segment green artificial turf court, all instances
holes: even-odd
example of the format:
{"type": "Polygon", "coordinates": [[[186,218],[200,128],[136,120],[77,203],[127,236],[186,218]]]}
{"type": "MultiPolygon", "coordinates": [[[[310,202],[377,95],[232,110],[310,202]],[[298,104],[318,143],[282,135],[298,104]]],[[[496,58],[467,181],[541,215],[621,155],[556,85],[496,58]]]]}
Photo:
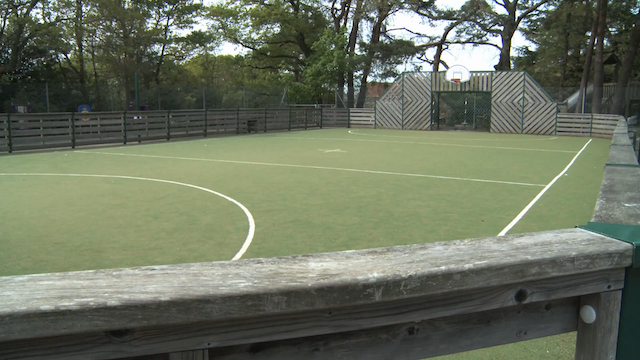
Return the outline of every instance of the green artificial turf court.
{"type": "MultiPolygon", "coordinates": [[[[37,273],[223,260],[291,255],[420,243],[498,235],[542,189],[568,165],[589,139],[580,138],[461,132],[426,132],[362,129],[327,129],[247,135],[111,147],[101,147],[0,156],[0,276],[37,273]]],[[[611,140],[593,139],[568,170],[508,233],[529,232],[573,227],[591,220],[611,140]]],[[[524,356],[515,345],[458,357],[463,358],[545,359],[568,358],[572,334],[538,341],[548,348],[524,356]]]]}

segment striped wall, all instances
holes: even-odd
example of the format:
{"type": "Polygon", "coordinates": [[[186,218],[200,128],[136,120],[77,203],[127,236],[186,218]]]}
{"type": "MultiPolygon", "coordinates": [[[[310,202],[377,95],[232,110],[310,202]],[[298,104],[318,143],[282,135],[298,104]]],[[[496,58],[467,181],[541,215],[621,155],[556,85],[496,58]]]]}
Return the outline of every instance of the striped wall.
{"type": "Polygon", "coordinates": [[[494,74],[493,79],[491,132],[502,133],[520,133],[542,135],[554,135],[557,106],[555,102],[535,81],[531,76],[524,72],[501,71],[494,74]]]}
{"type": "Polygon", "coordinates": [[[525,74],[522,72],[495,72],[493,78],[493,85],[491,110],[491,132],[502,133],[521,133],[523,126],[523,91],[525,74]]]}
{"type": "Polygon", "coordinates": [[[471,81],[461,84],[457,84],[446,81],[444,72],[404,73],[376,103],[376,117],[377,127],[397,129],[426,130],[431,128],[432,97],[434,93],[462,91],[468,92],[479,91],[492,92],[491,115],[491,132],[500,133],[521,133],[543,135],[551,135],[555,133],[557,104],[532,77],[525,72],[517,71],[500,71],[496,72],[472,72],[471,81]]]}
{"type": "Polygon", "coordinates": [[[402,81],[400,80],[393,83],[382,96],[376,102],[376,127],[380,128],[401,129],[402,125],[402,81]]]}
{"type": "Polygon", "coordinates": [[[402,128],[412,130],[429,130],[431,123],[431,73],[408,73],[403,76],[403,87],[402,116],[402,128]]]}
{"type": "Polygon", "coordinates": [[[492,78],[493,72],[485,71],[487,72],[475,72],[471,72],[471,78],[468,82],[458,83],[451,82],[446,80],[446,72],[431,73],[433,78],[433,86],[432,88],[434,92],[466,91],[469,92],[474,91],[489,92],[492,88],[492,78]]]}
{"type": "Polygon", "coordinates": [[[524,81],[525,85],[524,98],[524,128],[523,132],[526,134],[545,135],[553,135],[555,132],[556,122],[557,104],[551,96],[544,91],[542,87],[529,75],[525,73],[524,81]]]}

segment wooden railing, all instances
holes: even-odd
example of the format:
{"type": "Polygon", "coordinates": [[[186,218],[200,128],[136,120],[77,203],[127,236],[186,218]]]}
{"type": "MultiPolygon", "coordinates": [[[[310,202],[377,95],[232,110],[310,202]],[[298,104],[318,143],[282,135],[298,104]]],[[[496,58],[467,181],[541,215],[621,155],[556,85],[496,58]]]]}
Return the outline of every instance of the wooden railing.
{"type": "Polygon", "coordinates": [[[373,109],[277,108],[267,109],[225,109],[203,110],[146,111],[75,113],[7,114],[0,114],[0,153],[39,149],[72,148],[91,145],[120,143],[124,144],[192,137],[202,137],[219,135],[332,127],[350,127],[352,123],[357,126],[374,126],[373,109]]]}
{"type": "Polygon", "coordinates": [[[557,113],[556,135],[577,136],[593,137],[600,138],[611,138],[620,120],[624,121],[624,117],[618,115],[598,114],[593,114],[587,113],[583,114],[567,113],[557,113]]]}
{"type": "MultiPolygon", "coordinates": [[[[0,359],[118,359],[141,356],[147,359],[419,359],[531,339],[578,330],[576,359],[615,359],[621,298],[626,268],[632,265],[633,245],[578,228],[554,231],[365,250],[277,258],[0,277],[0,359]],[[590,325],[579,319],[579,310],[587,304],[598,314],[590,325]]],[[[626,130],[626,123],[620,119],[612,141],[611,153],[593,219],[600,223],[640,224],[639,199],[640,173],[626,130]]]]}

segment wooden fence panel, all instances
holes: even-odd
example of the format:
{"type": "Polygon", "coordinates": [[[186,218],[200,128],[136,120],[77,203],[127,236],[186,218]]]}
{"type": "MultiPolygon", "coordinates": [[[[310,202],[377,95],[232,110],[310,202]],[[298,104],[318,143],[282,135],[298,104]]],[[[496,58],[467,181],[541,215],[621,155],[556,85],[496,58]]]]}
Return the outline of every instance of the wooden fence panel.
{"type": "Polygon", "coordinates": [[[324,111],[320,108],[315,108],[313,109],[308,109],[307,114],[307,128],[320,128],[322,123],[322,111],[324,111]]]}
{"type": "Polygon", "coordinates": [[[346,128],[349,124],[349,110],[345,108],[333,108],[329,109],[323,109],[323,117],[322,121],[323,125],[323,128],[328,127],[342,127],[346,128]]]}
{"type": "Polygon", "coordinates": [[[350,127],[358,127],[373,128],[375,125],[375,113],[374,109],[366,108],[350,108],[350,127]]]}
{"type": "Polygon", "coordinates": [[[558,135],[567,136],[581,136],[588,137],[611,138],[619,120],[624,118],[617,115],[595,114],[584,114],[563,113],[558,114],[556,134],[558,135]]]}
{"type": "Polygon", "coordinates": [[[288,130],[289,126],[290,112],[288,108],[271,108],[267,110],[267,131],[275,131],[288,130]]]}
{"type": "Polygon", "coordinates": [[[75,114],[80,116],[74,120],[75,139],[76,146],[117,143],[124,142],[124,113],[104,112],[97,112],[88,114],[75,114]]]}
{"type": "Polygon", "coordinates": [[[306,115],[307,109],[303,108],[302,109],[298,108],[292,108],[290,111],[291,118],[290,123],[290,128],[293,129],[305,129],[306,127],[306,115]]]}
{"type": "Polygon", "coordinates": [[[502,133],[522,133],[523,113],[523,85],[525,74],[524,72],[513,72],[501,71],[494,73],[492,82],[491,127],[491,132],[502,133]]]}
{"type": "Polygon", "coordinates": [[[401,129],[402,124],[402,85],[400,81],[397,81],[391,85],[383,95],[376,101],[376,127],[391,129],[401,129]]]}
{"type": "Polygon", "coordinates": [[[205,128],[205,110],[180,110],[178,111],[171,111],[169,115],[171,120],[170,127],[171,137],[174,138],[183,137],[204,136],[205,128]]]}
{"type": "Polygon", "coordinates": [[[45,113],[41,114],[11,114],[11,127],[12,143],[13,149],[17,151],[21,150],[44,149],[48,148],[71,147],[73,142],[72,113],[45,113]]]}
{"type": "Polygon", "coordinates": [[[9,138],[8,119],[9,115],[7,114],[0,114],[0,153],[8,152],[11,150],[9,144],[9,138]]]}
{"type": "Polygon", "coordinates": [[[414,130],[426,130],[430,129],[431,123],[431,105],[432,101],[431,97],[432,73],[410,73],[403,76],[404,85],[403,90],[402,127],[403,129],[414,130]]]}
{"type": "Polygon", "coordinates": [[[456,92],[460,91],[467,92],[490,92],[492,89],[492,76],[493,72],[485,71],[471,72],[471,77],[469,81],[462,83],[456,83],[446,80],[446,72],[439,72],[433,75],[433,92],[456,92]]]}
{"type": "Polygon", "coordinates": [[[531,76],[525,73],[524,98],[524,126],[523,133],[527,134],[544,135],[553,135],[555,131],[556,116],[557,110],[557,105],[554,99],[548,94],[544,90],[531,76]]]}
{"type": "Polygon", "coordinates": [[[167,111],[131,111],[126,113],[125,119],[126,125],[126,138],[127,142],[139,142],[156,140],[169,139],[170,135],[169,120],[167,111]]]}
{"type": "Polygon", "coordinates": [[[217,134],[222,134],[237,133],[239,121],[238,116],[238,109],[215,109],[213,110],[208,110],[207,114],[207,118],[208,134],[213,134],[214,132],[217,134]]]}
{"type": "MultiPolygon", "coordinates": [[[[246,125],[246,132],[255,132],[264,131],[265,127],[265,119],[266,121],[265,113],[265,109],[241,109],[239,113],[239,120],[241,124],[247,124],[246,125]]],[[[245,129],[244,125],[243,125],[242,129],[245,129]]]]}

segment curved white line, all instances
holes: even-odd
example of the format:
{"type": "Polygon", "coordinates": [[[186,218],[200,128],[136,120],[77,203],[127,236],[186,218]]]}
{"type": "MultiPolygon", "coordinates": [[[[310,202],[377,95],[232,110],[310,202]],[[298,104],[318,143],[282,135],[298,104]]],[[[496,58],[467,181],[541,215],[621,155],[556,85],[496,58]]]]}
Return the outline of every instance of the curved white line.
{"type": "Polygon", "coordinates": [[[167,180],[148,178],[130,176],[114,175],[81,174],[41,173],[0,173],[0,176],[59,176],[82,177],[116,178],[150,181],[184,186],[211,193],[233,203],[241,209],[245,214],[249,223],[249,230],[246,238],[241,248],[231,260],[237,260],[241,258],[250,246],[255,232],[255,222],[249,210],[242,204],[236,200],[228,196],[210,189],[190,184],[167,180]]]}
{"type": "MultiPolygon", "coordinates": [[[[554,140],[558,139],[557,135],[556,137],[541,139],[480,139],[458,138],[460,139],[452,138],[426,138],[423,140],[455,140],[478,141],[547,141],[554,140]]],[[[416,137],[386,135],[381,135],[367,134],[355,132],[353,130],[349,130],[348,133],[355,135],[369,136],[380,137],[387,137],[409,139],[421,139],[416,137]]]]}

